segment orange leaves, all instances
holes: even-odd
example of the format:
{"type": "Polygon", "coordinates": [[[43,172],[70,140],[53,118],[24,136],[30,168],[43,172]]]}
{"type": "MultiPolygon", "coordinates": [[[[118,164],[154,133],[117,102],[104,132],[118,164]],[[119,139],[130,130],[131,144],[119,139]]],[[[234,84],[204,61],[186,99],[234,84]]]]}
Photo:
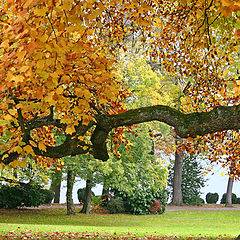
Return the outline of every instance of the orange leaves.
{"type": "Polygon", "coordinates": [[[34,2],[36,1],[33,0],[26,0],[23,6],[23,8],[27,8],[34,2]]]}
{"type": "Polygon", "coordinates": [[[76,132],[75,127],[71,125],[68,125],[65,131],[67,133],[65,134],[70,134],[71,135],[76,132]]]}
{"type": "Polygon", "coordinates": [[[25,145],[27,146],[23,147],[23,150],[28,154],[35,155],[33,149],[30,145],[25,145]]]}
{"type": "MultiPolygon", "coordinates": [[[[113,72],[117,52],[121,48],[128,52],[128,42],[134,40],[141,42],[149,52],[147,56],[152,61],[157,61],[167,74],[183,87],[188,81],[190,86],[186,91],[193,103],[184,111],[189,111],[194,109],[207,110],[224,103],[228,97],[225,90],[224,82],[223,67],[235,61],[229,57],[235,49],[229,25],[225,26],[218,18],[219,5],[208,6],[212,1],[195,1],[196,5],[192,5],[192,1],[187,0],[181,1],[179,5],[174,1],[120,1],[112,0],[108,1],[84,0],[75,3],[71,0],[57,1],[14,0],[5,2],[0,10],[1,17],[0,28],[0,84],[1,114],[0,118],[3,123],[3,135],[12,134],[10,142],[1,146],[2,151],[12,149],[20,154],[33,154],[34,147],[38,147],[42,152],[46,152],[49,146],[54,146],[56,142],[51,128],[46,127],[31,129],[31,136],[34,141],[29,141],[30,145],[22,144],[24,138],[27,134],[23,132],[27,122],[31,120],[44,118],[48,115],[50,108],[55,120],[59,120],[60,124],[67,124],[65,133],[75,137],[76,125],[80,122],[86,126],[94,119],[96,113],[112,114],[124,111],[122,100],[128,96],[113,72]],[[11,110],[18,109],[22,116],[11,110]],[[207,27],[207,22],[212,23],[207,27]]],[[[223,12],[229,9],[234,12],[238,11],[238,1],[222,0],[223,12]]],[[[116,145],[124,138],[121,129],[117,129],[116,145]]],[[[232,90],[236,97],[239,93],[238,84],[232,90]]],[[[201,144],[203,150],[208,150],[207,145],[201,144]]],[[[130,146],[125,141],[127,149],[130,146]]],[[[240,35],[236,30],[236,36],[240,35]]]]}
{"type": "Polygon", "coordinates": [[[41,140],[38,144],[38,148],[41,150],[46,152],[46,146],[45,145],[41,140]]]}

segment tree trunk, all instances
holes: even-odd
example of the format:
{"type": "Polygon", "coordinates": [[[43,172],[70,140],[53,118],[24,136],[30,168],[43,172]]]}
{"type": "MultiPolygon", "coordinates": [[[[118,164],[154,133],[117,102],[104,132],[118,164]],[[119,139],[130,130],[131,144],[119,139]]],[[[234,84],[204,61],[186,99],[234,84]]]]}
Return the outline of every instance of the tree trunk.
{"type": "Polygon", "coordinates": [[[106,184],[104,183],[102,191],[102,197],[103,197],[109,193],[109,187],[106,187],[106,184]]]}
{"type": "Polygon", "coordinates": [[[92,181],[88,179],[87,179],[86,183],[85,196],[85,200],[83,206],[82,213],[89,214],[90,212],[91,204],[92,190],[91,192],[92,186],[92,181]]]}
{"type": "Polygon", "coordinates": [[[178,152],[176,149],[175,154],[174,170],[173,183],[173,193],[172,204],[179,206],[183,205],[182,194],[182,172],[184,155],[183,151],[178,152]]]}
{"type": "Polygon", "coordinates": [[[108,202],[109,198],[108,193],[109,195],[109,188],[105,182],[104,181],[102,192],[102,197],[101,195],[102,201],[101,205],[103,206],[106,206],[108,202]]]}
{"type": "Polygon", "coordinates": [[[75,175],[73,170],[68,170],[67,173],[67,191],[66,195],[67,201],[67,215],[75,215],[75,208],[73,203],[72,194],[73,187],[75,178],[75,175]]]}
{"type": "Polygon", "coordinates": [[[62,171],[59,171],[55,172],[52,178],[52,180],[50,190],[51,190],[55,193],[54,196],[54,203],[60,203],[60,193],[61,187],[62,175],[62,171]]]}
{"type": "Polygon", "coordinates": [[[227,189],[226,198],[226,202],[225,207],[232,207],[232,191],[233,187],[234,179],[229,176],[228,184],[227,189]]]}

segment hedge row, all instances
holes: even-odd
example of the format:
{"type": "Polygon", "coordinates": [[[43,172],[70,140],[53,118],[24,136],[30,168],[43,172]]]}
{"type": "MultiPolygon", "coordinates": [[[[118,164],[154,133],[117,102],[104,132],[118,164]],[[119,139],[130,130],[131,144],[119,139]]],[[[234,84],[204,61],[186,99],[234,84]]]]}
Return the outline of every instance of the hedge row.
{"type": "Polygon", "coordinates": [[[16,186],[8,185],[0,185],[0,208],[4,208],[11,209],[21,207],[37,207],[42,204],[50,204],[54,196],[54,192],[49,190],[43,189],[38,185],[31,185],[25,184],[27,185],[14,185],[16,186]]]}

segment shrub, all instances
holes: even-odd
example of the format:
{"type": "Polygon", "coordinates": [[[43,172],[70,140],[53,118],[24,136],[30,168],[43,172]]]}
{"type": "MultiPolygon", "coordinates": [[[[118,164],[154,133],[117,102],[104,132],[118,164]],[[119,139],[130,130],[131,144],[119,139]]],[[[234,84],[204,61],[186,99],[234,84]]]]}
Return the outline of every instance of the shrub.
{"type": "MultiPolygon", "coordinates": [[[[232,204],[237,204],[238,202],[236,194],[232,193],[232,204]]],[[[221,200],[221,204],[226,204],[226,194],[225,192],[222,196],[221,200]]]]}
{"type": "Polygon", "coordinates": [[[27,185],[25,186],[20,186],[22,187],[23,197],[22,206],[31,207],[37,207],[42,204],[44,203],[45,197],[42,193],[39,185],[35,185],[31,186],[32,185],[27,185]]]}
{"type": "MultiPolygon", "coordinates": [[[[127,212],[138,215],[149,214],[151,213],[150,208],[151,204],[157,200],[160,202],[161,206],[166,206],[166,202],[168,197],[167,192],[165,189],[156,191],[151,188],[148,189],[143,189],[135,192],[131,194],[129,193],[122,192],[122,193],[116,191],[115,190],[114,195],[123,199],[125,210],[127,212]]],[[[161,211],[157,211],[159,214],[164,212],[165,208],[163,207],[161,211]]]]}
{"type": "Polygon", "coordinates": [[[200,206],[204,205],[205,203],[204,199],[203,199],[198,196],[194,197],[193,198],[192,196],[191,201],[188,202],[187,205],[200,206]]]}
{"type": "MultiPolygon", "coordinates": [[[[150,213],[149,208],[151,204],[152,203],[156,200],[159,200],[161,204],[165,206],[166,205],[167,197],[167,191],[165,190],[160,190],[157,192],[156,192],[151,189],[148,189],[144,191],[139,191],[127,197],[127,204],[129,209],[132,214],[138,214],[136,215],[143,214],[148,214],[150,213]]],[[[158,213],[162,213],[161,211],[158,213]]]]}
{"type": "Polygon", "coordinates": [[[218,193],[211,193],[209,192],[206,196],[206,202],[210,204],[214,203],[215,205],[217,201],[218,201],[219,197],[218,193]]]}
{"type": "Polygon", "coordinates": [[[54,197],[55,194],[52,190],[44,189],[39,190],[41,191],[41,194],[43,194],[45,199],[44,202],[44,204],[50,204],[52,201],[54,197]]]}
{"type": "Polygon", "coordinates": [[[126,212],[124,201],[121,197],[113,197],[115,198],[111,198],[109,202],[108,202],[106,207],[111,214],[118,213],[122,213],[126,212]]]}
{"type": "Polygon", "coordinates": [[[46,199],[46,195],[42,192],[43,189],[38,185],[29,185],[25,184],[27,185],[17,185],[13,186],[9,185],[1,185],[0,190],[0,208],[6,208],[11,209],[19,207],[37,207],[42,204],[45,203],[46,199]]]}
{"type": "Polygon", "coordinates": [[[1,185],[0,190],[0,208],[6,208],[10,209],[17,208],[17,207],[22,205],[22,193],[21,189],[20,189],[16,187],[10,187],[6,185],[1,185]]]}
{"type": "Polygon", "coordinates": [[[235,203],[240,204],[240,198],[237,198],[237,202],[235,203]]]}

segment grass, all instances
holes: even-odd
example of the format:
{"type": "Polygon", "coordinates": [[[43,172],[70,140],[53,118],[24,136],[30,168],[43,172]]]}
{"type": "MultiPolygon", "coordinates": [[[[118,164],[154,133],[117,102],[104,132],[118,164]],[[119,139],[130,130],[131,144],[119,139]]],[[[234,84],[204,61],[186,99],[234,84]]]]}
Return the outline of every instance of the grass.
{"type": "Polygon", "coordinates": [[[104,214],[100,215],[96,214],[87,215],[79,214],[75,216],[66,216],[66,210],[60,209],[40,209],[28,210],[0,210],[0,232],[18,231],[17,232],[29,230],[35,231],[48,232],[56,231],[61,232],[98,232],[102,234],[121,234],[129,232],[140,236],[144,236],[144,234],[153,234],[164,235],[168,234],[172,235],[176,235],[184,237],[192,235],[197,236],[200,234],[215,237],[221,235],[225,235],[234,237],[240,234],[240,216],[239,211],[234,211],[190,210],[167,212],[161,215],[144,215],[140,216],[123,214],[118,214],[114,215],[104,214]]]}

